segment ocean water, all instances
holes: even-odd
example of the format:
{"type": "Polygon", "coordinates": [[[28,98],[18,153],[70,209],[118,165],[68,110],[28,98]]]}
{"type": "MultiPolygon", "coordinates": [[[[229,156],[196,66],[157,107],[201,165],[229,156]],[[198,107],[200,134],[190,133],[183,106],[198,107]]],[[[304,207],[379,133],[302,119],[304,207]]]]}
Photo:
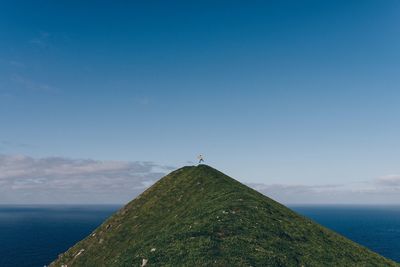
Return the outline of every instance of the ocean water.
{"type": "Polygon", "coordinates": [[[108,217],[120,207],[116,206],[0,206],[0,267],[42,267],[46,265],[56,258],[58,254],[62,253],[77,242],[85,237],[108,217]]]}
{"type": "Polygon", "coordinates": [[[380,254],[397,262],[400,262],[400,206],[349,206],[342,205],[338,206],[289,206],[295,211],[313,220],[326,227],[331,229],[356,242],[380,254]]]}
{"type": "MultiPolygon", "coordinates": [[[[0,267],[41,267],[47,264],[78,241],[85,237],[121,206],[0,206],[0,267]]],[[[338,232],[347,237],[395,261],[400,262],[400,206],[290,206],[295,211],[310,218],[319,223],[338,232]]]]}

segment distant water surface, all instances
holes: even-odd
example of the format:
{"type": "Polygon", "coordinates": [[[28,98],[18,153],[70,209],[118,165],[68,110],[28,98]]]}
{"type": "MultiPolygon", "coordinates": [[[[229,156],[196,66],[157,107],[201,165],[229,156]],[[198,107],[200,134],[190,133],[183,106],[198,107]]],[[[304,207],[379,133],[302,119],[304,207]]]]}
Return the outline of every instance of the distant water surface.
{"type": "Polygon", "coordinates": [[[400,206],[357,206],[340,205],[336,206],[289,206],[295,211],[317,222],[322,225],[335,231],[360,244],[382,255],[395,261],[400,262],[400,206]]]}
{"type": "MultiPolygon", "coordinates": [[[[96,206],[0,206],[0,267],[42,267],[56,258],[58,254],[62,253],[77,242],[85,237],[120,207],[116,205],[96,206]]],[[[295,211],[314,220],[319,223],[338,232],[347,237],[395,261],[400,262],[400,206],[289,206],[295,211]]]]}
{"type": "Polygon", "coordinates": [[[42,267],[56,258],[58,254],[62,253],[77,242],[85,237],[108,217],[120,207],[118,206],[0,206],[0,267],[42,267]]]}

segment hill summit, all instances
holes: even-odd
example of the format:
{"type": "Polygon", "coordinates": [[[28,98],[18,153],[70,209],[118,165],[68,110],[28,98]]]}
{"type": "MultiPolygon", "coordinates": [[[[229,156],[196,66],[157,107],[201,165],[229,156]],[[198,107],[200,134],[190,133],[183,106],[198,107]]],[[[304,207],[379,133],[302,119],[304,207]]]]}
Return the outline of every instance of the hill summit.
{"type": "Polygon", "coordinates": [[[49,266],[82,266],[86,267],[97,266],[229,266],[400,266],[393,262],[296,213],[271,199],[206,165],[181,168],[167,175],[108,219],[88,236],[59,257],[49,266]]]}

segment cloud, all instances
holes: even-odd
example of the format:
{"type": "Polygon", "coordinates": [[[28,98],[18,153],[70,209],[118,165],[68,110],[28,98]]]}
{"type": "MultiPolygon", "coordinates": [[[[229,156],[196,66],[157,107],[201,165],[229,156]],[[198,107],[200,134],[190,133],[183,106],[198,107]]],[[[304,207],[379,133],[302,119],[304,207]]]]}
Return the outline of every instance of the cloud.
{"type": "Polygon", "coordinates": [[[33,80],[26,77],[22,76],[18,74],[15,74],[11,76],[11,81],[12,81],[22,86],[26,89],[38,91],[58,91],[56,88],[48,84],[34,81],[33,80]]]}
{"type": "Polygon", "coordinates": [[[24,68],[27,66],[23,63],[18,61],[11,60],[10,62],[9,60],[9,64],[14,67],[19,68],[24,68]]]}
{"type": "Polygon", "coordinates": [[[258,191],[280,202],[287,203],[313,203],[326,202],[330,198],[336,195],[340,192],[343,192],[343,185],[334,185],[336,184],[328,185],[305,185],[297,184],[299,185],[277,184],[268,185],[264,184],[248,184],[249,186],[258,191]]]}
{"type": "Polygon", "coordinates": [[[48,48],[49,46],[49,40],[51,36],[50,32],[40,31],[38,35],[30,40],[29,39],[29,43],[39,47],[42,48],[48,48]]]}
{"type": "Polygon", "coordinates": [[[115,203],[125,203],[143,191],[166,173],[172,167],[158,165],[151,162],[103,161],[88,159],[73,159],[58,157],[36,158],[20,155],[0,155],[0,203],[115,203]]]}
{"type": "Polygon", "coordinates": [[[47,31],[39,31],[33,38],[29,40],[29,44],[36,47],[40,49],[53,49],[57,47],[57,44],[61,44],[63,45],[67,44],[71,42],[71,38],[70,37],[67,33],[63,32],[53,32],[51,33],[47,31]]]}
{"type": "Polygon", "coordinates": [[[400,201],[400,176],[396,175],[391,175],[378,178],[375,180],[356,183],[342,184],[312,185],[296,185],[274,184],[270,185],[262,184],[249,184],[249,186],[262,193],[280,202],[288,204],[398,204],[400,201]]]}
{"type": "Polygon", "coordinates": [[[32,145],[24,143],[19,143],[6,140],[0,140],[0,149],[5,148],[23,148],[32,147],[32,145]]]}
{"type": "Polygon", "coordinates": [[[274,184],[270,185],[260,184],[249,184],[254,188],[260,190],[272,190],[276,191],[276,190],[293,193],[312,192],[323,192],[342,187],[343,185],[336,184],[320,185],[296,185],[274,184]]]}
{"type": "Polygon", "coordinates": [[[380,177],[375,181],[378,185],[383,186],[391,186],[400,187],[400,175],[386,175],[388,176],[384,176],[380,177]]]}
{"type": "MultiPolygon", "coordinates": [[[[152,162],[104,161],[89,159],[74,159],[58,157],[35,158],[22,155],[0,155],[0,204],[25,204],[29,203],[36,204],[40,203],[53,204],[109,203],[125,203],[134,198],[175,167],[160,165],[152,162]]],[[[344,184],[319,184],[315,185],[293,184],[270,184],[254,183],[248,185],[258,191],[282,203],[290,204],[400,204],[400,175],[386,175],[370,181],[344,184]]]]}

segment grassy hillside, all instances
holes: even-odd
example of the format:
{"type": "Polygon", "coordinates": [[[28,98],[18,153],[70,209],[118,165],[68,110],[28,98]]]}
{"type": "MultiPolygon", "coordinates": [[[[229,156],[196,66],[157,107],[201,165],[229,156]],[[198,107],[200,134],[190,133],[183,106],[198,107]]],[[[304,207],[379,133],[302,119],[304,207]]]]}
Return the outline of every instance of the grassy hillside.
{"type": "Polygon", "coordinates": [[[299,215],[282,205],[210,167],[205,165],[194,167],[185,167],[175,171],[166,176],[107,220],[89,236],[61,255],[49,266],[82,266],[87,267],[96,266],[141,266],[143,259],[147,260],[146,266],[399,266],[399,265],[299,215]]]}

